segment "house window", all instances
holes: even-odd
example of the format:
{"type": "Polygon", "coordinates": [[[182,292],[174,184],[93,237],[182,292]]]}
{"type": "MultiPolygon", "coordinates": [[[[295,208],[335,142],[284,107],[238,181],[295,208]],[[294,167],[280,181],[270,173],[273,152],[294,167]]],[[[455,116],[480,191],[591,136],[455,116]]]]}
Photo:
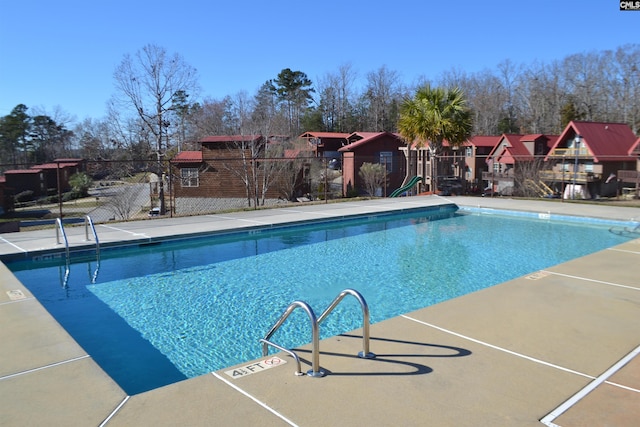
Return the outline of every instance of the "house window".
{"type": "Polygon", "coordinates": [[[392,172],[393,170],[393,153],[391,152],[380,152],[379,159],[379,163],[382,164],[386,166],[386,171],[388,172],[392,172]]]}
{"type": "Polygon", "coordinates": [[[181,183],[182,187],[199,187],[199,172],[198,168],[181,168],[181,183]]]}
{"type": "Polygon", "coordinates": [[[466,147],[465,152],[466,150],[465,155],[467,157],[473,157],[473,147],[466,147]]]}

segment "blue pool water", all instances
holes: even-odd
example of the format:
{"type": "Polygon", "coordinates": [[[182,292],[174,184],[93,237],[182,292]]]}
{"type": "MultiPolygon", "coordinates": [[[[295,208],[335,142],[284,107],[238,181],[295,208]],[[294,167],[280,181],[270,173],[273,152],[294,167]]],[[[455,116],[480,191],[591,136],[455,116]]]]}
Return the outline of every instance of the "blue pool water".
{"type": "MultiPolygon", "coordinates": [[[[301,226],[140,247],[103,251],[99,265],[90,255],[72,262],[66,283],[64,264],[60,259],[7,263],[8,267],[77,341],[128,394],[135,394],[262,356],[259,341],[294,299],[308,302],[319,315],[343,289],[352,288],[362,293],[370,308],[373,323],[453,298],[627,241],[628,237],[610,232],[609,227],[497,215],[460,215],[451,212],[436,218],[427,213],[364,218],[312,226],[301,226]]],[[[348,296],[321,325],[321,339],[361,327],[361,312],[356,300],[348,296]]],[[[308,317],[297,309],[272,340],[291,348],[311,341],[308,317]]]]}

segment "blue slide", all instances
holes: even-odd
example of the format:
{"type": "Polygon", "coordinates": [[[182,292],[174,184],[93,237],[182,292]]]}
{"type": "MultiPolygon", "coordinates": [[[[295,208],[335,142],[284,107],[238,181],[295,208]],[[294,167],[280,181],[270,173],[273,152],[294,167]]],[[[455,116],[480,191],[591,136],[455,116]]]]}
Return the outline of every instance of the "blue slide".
{"type": "Polygon", "coordinates": [[[399,196],[410,189],[424,178],[420,177],[422,176],[414,176],[407,184],[397,189],[391,193],[388,197],[397,197],[399,196]]]}

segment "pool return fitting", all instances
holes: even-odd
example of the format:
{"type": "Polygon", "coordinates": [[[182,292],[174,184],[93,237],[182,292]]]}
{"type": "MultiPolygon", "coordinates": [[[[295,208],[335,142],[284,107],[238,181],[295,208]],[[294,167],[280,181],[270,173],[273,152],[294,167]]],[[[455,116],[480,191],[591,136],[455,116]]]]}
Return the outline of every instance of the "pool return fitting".
{"type": "Polygon", "coordinates": [[[376,357],[374,353],[370,352],[369,347],[370,336],[369,329],[370,325],[368,305],[362,295],[357,291],[353,289],[345,289],[338,295],[324,312],[317,318],[311,307],[305,301],[295,301],[290,304],[279,319],[260,342],[262,343],[263,351],[263,356],[267,356],[269,345],[290,355],[296,360],[297,366],[296,376],[302,375],[300,364],[300,360],[296,353],[292,350],[284,348],[270,341],[273,335],[295,309],[300,308],[306,312],[310,320],[312,332],[312,369],[306,372],[309,377],[321,377],[325,376],[325,372],[319,368],[319,325],[347,295],[351,295],[355,297],[360,304],[363,315],[363,349],[358,353],[358,357],[362,358],[371,359],[376,357]]]}

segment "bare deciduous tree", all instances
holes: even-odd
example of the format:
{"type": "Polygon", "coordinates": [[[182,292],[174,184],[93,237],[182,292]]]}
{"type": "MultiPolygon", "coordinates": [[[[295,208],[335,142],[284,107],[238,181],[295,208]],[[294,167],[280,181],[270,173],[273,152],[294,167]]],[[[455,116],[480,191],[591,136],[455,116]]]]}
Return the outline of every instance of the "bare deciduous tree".
{"type": "Polygon", "coordinates": [[[362,180],[365,191],[372,197],[376,196],[377,190],[381,187],[384,182],[385,177],[386,173],[384,165],[380,164],[376,164],[364,162],[359,171],[359,175],[362,180]]]}
{"type": "MultiPolygon", "coordinates": [[[[145,46],[133,56],[127,54],[114,72],[114,77],[118,91],[115,101],[121,106],[131,107],[143,126],[148,130],[154,141],[160,176],[165,172],[161,169],[162,161],[170,144],[170,136],[169,129],[171,124],[168,118],[173,107],[176,94],[190,95],[198,91],[197,74],[196,69],[186,63],[179,54],[169,55],[164,48],[150,44],[145,46]]],[[[161,184],[160,191],[160,206],[161,214],[165,214],[164,188],[161,184]]]]}
{"type": "Polygon", "coordinates": [[[353,115],[356,94],[354,85],[357,75],[350,64],[345,64],[340,66],[337,73],[328,73],[318,81],[318,91],[320,98],[320,108],[323,120],[325,126],[325,130],[332,132],[351,132],[356,130],[354,126],[353,115]]]}
{"type": "Polygon", "coordinates": [[[139,191],[136,187],[128,185],[121,185],[123,186],[114,187],[114,191],[105,207],[112,212],[114,216],[123,220],[127,220],[136,212],[139,207],[136,202],[139,191]]]}
{"type": "Polygon", "coordinates": [[[398,118],[398,108],[403,95],[400,84],[399,75],[396,71],[389,70],[386,66],[383,66],[376,71],[367,74],[367,83],[363,97],[368,107],[368,130],[373,131],[390,131],[395,129],[398,118]]]}

